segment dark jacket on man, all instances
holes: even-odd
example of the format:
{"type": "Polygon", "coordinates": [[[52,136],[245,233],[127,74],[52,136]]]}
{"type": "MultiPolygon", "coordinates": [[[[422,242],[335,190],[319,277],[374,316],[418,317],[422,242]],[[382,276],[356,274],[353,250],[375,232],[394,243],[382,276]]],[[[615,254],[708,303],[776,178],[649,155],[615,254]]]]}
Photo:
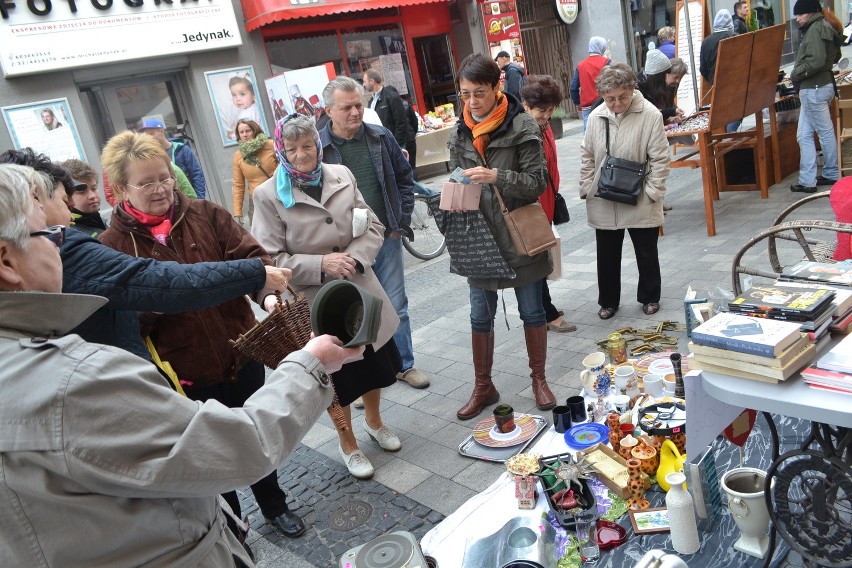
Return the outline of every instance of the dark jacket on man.
{"type": "Polygon", "coordinates": [[[833,65],[839,61],[840,51],[843,41],[843,36],[837,33],[821,13],[817,13],[800,28],[803,37],[796,54],[795,64],[790,76],[791,81],[800,88],[807,88],[821,86],[833,83],[834,79],[832,71],[833,65]]]}
{"type": "Polygon", "coordinates": [[[73,207],[69,207],[73,221],[73,227],[78,230],[84,232],[95,239],[108,228],[104,221],[99,212],[85,213],[81,212],[73,207]]]}
{"type": "Polygon", "coordinates": [[[98,310],[72,331],[90,342],[110,345],[121,348],[150,361],[150,355],[140,334],[139,311],[173,313],[203,309],[261,289],[267,279],[262,259],[233,260],[221,263],[203,262],[189,265],[139,258],[118,252],[102,244],[82,231],[73,229],[66,231],[66,239],[60,250],[63,267],[63,293],[95,295],[106,297],[110,302],[98,310]]]}
{"type": "Polygon", "coordinates": [[[512,94],[519,100],[521,100],[520,92],[525,72],[523,68],[514,63],[509,62],[502,70],[505,74],[503,91],[512,94]]]}
{"type": "Polygon", "coordinates": [[[734,29],[734,34],[737,35],[748,33],[748,27],[746,21],[741,17],[735,13],[734,13],[732,17],[732,21],[734,29]]]}
{"type": "MultiPolygon", "coordinates": [[[[360,134],[366,136],[367,143],[384,199],[390,230],[398,232],[410,238],[414,237],[410,225],[414,202],[414,185],[411,166],[404,156],[398,143],[394,140],[391,132],[385,127],[364,123],[360,134]]],[[[330,122],[320,132],[320,139],[323,149],[323,162],[329,164],[342,164],[342,157],[333,140],[332,123],[330,122]]]]}
{"type": "Polygon", "coordinates": [[[699,69],[700,73],[711,86],[714,81],[719,42],[734,35],[732,31],[728,30],[722,30],[711,34],[704,39],[701,43],[700,54],[700,62],[699,69]]]}
{"type": "Polygon", "coordinates": [[[408,141],[410,129],[407,114],[403,102],[399,93],[395,87],[388,85],[384,85],[378,93],[373,95],[370,104],[372,107],[372,100],[377,99],[374,109],[378,115],[384,127],[391,131],[398,144],[403,148],[408,141]]]}

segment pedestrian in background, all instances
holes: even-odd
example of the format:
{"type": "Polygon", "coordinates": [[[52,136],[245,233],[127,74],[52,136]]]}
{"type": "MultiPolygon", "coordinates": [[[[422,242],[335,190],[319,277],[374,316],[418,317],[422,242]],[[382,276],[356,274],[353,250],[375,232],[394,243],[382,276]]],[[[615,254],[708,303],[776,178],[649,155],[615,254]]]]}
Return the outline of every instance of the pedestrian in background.
{"type": "Polygon", "coordinates": [[[733,5],[734,13],[732,17],[733,29],[734,34],[737,35],[748,33],[747,19],[749,14],[749,7],[747,2],[743,1],[738,1],[733,5]]]}
{"type": "Polygon", "coordinates": [[[659,44],[657,48],[662,52],[670,59],[674,59],[676,55],[675,36],[676,32],[675,28],[669,26],[658,29],[657,36],[659,44]]]}
{"type": "Polygon", "coordinates": [[[589,55],[578,64],[569,89],[572,102],[580,111],[583,123],[583,132],[586,131],[588,117],[592,110],[593,103],[600,97],[594,82],[603,67],[610,64],[610,60],[605,55],[607,48],[607,43],[605,38],[598,36],[593,36],[589,42],[588,49],[589,55]]]}
{"type": "Polygon", "coordinates": [[[792,192],[815,193],[818,186],[831,186],[839,179],[838,148],[830,106],[831,101],[837,96],[832,68],[839,60],[843,40],[841,23],[831,11],[822,8],[819,0],[797,0],[793,11],[803,37],[796,54],[796,59],[790,78],[798,89],[801,106],[797,132],[797,138],[800,148],[800,166],[798,183],[791,186],[792,192]],[[819,138],[823,159],[822,175],[817,176],[817,154],[814,139],[815,132],[819,138]]]}
{"type": "Polygon", "coordinates": [[[247,119],[239,119],[236,124],[236,130],[239,148],[233,155],[233,215],[238,222],[243,223],[243,208],[246,190],[249,194],[248,223],[250,225],[253,215],[253,202],[252,198],[254,190],[273,175],[278,164],[272,140],[265,135],[257,122],[247,119]]]}
{"type": "Polygon", "coordinates": [[[525,77],[526,73],[523,67],[511,61],[511,55],[506,51],[502,51],[497,54],[495,60],[503,75],[503,91],[512,95],[520,101],[521,97],[521,89],[525,81],[525,77]]]}
{"type": "MultiPolygon", "coordinates": [[[[559,190],[560,179],[555,139],[549,122],[554,110],[564,99],[559,83],[550,75],[531,75],[521,92],[523,107],[535,120],[541,130],[545,158],[547,169],[547,186],[544,192],[539,196],[539,200],[550,222],[554,220],[555,197],[559,190]]],[[[546,278],[541,280],[542,292],[542,301],[548,330],[561,333],[576,331],[576,326],[564,320],[564,311],[557,309],[553,304],[546,278]]]]}

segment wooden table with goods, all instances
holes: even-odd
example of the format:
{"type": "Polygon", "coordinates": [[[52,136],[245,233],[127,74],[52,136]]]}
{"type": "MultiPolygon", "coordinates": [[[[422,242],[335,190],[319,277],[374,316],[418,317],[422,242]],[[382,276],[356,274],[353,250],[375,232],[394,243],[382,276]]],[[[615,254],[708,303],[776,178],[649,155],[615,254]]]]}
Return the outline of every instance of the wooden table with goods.
{"type": "Polygon", "coordinates": [[[697,150],[680,157],[674,155],[670,167],[702,168],[706,223],[708,236],[716,235],[714,203],[724,191],[760,190],[762,199],[768,198],[768,186],[780,175],[781,165],[780,153],[789,146],[778,144],[781,132],[774,118],[774,107],[782,45],[785,35],[785,26],[780,25],[728,38],[719,43],[718,61],[725,61],[724,65],[717,66],[714,87],[710,90],[711,100],[710,111],[696,114],[676,128],[666,132],[669,138],[695,134],[697,150]],[[736,150],[752,150],[755,176],[753,182],[736,184],[728,183],[724,159],[736,150]],[[725,132],[725,125],[751,115],[755,116],[755,129],[731,133],[725,132]],[[763,110],[770,109],[770,130],[768,138],[764,128],[763,110]],[[771,159],[767,151],[767,137],[772,148],[771,159]]]}

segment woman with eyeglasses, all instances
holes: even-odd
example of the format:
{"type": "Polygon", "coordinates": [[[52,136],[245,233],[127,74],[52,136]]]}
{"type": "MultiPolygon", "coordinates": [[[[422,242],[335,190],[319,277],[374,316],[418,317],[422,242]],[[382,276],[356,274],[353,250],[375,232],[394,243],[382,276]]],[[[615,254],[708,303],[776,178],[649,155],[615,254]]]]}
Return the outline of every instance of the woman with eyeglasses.
{"type": "MultiPolygon", "coordinates": [[[[101,162],[116,194],[121,200],[114,210],[110,226],[100,237],[100,241],[111,248],[133,256],[184,263],[259,258],[267,265],[271,264],[271,258],[252,236],[223,208],[208,200],[190,199],[177,190],[173,167],[168,154],[154,138],[146,134],[127,131],[114,136],[104,147],[101,162]]],[[[262,363],[241,358],[229,342],[250,329],[257,321],[246,297],[242,296],[210,308],[174,314],[150,313],[141,315],[143,334],[151,339],[160,358],[171,364],[187,396],[197,401],[216,400],[229,407],[240,407],[264,382],[265,372],[262,363]]],[[[287,506],[285,494],[278,484],[274,471],[251,486],[265,520],[287,536],[300,536],[305,530],[304,524],[287,506]]],[[[235,491],[223,495],[239,519],[240,504],[235,491]]],[[[258,302],[275,291],[264,288],[253,297],[258,302]]]]}
{"type": "Polygon", "coordinates": [[[494,323],[498,300],[498,290],[514,289],[523,326],[536,406],[542,410],[553,408],[556,400],[545,379],[547,343],[546,318],[542,300],[542,280],[553,270],[548,251],[528,257],[515,250],[493,188],[499,189],[507,208],[511,210],[536,202],[547,186],[547,172],[540,127],[515,96],[499,91],[500,69],[494,61],[482,54],[473,54],[463,61],[457,74],[460,99],[464,102],[463,117],[449,141],[451,167],[462,167],[465,176],[483,186],[479,208],[504,259],[517,275],[514,279],[468,279],[470,290],[472,345],[475,380],[470,400],[456,412],[460,421],[476,417],[487,406],[498,402],[499,395],[491,377],[494,349],[494,323]]]}
{"type": "Polygon", "coordinates": [[[663,221],[663,200],[670,156],[661,112],[636,89],[637,77],[630,67],[621,62],[603,68],[596,81],[596,87],[604,102],[591,112],[581,149],[580,198],[586,200],[587,222],[596,232],[599,317],[604,320],[612,318],[619,308],[621,292],[621,259],[625,229],[629,233],[636,256],[639,275],[637,293],[637,299],[646,315],[653,315],[660,309],[661,279],[657,245],[659,229],[663,221]],[[642,163],[648,160],[647,175],[636,205],[617,203],[596,196],[601,168],[607,156],[607,123],[609,127],[609,154],[615,157],[642,163]]]}

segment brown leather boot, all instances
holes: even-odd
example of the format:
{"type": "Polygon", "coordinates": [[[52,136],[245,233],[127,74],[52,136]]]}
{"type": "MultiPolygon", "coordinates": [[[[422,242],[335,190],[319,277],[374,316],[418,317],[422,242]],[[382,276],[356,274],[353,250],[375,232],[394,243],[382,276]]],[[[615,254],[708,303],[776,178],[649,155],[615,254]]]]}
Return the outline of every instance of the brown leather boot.
{"type": "Polygon", "coordinates": [[[524,327],[525,338],[531,372],[532,386],[537,408],[544,410],[552,409],[555,405],[555,398],[546,381],[545,374],[545,368],[547,348],[547,329],[546,325],[534,328],[524,327]]]}
{"type": "Polygon", "coordinates": [[[484,333],[472,332],[472,342],[473,360],[475,371],[475,383],[471,397],[467,404],[457,411],[457,417],[461,420],[468,420],[478,415],[486,406],[497,403],[499,399],[499,394],[492,382],[491,376],[494,348],[494,332],[484,333]]]}

